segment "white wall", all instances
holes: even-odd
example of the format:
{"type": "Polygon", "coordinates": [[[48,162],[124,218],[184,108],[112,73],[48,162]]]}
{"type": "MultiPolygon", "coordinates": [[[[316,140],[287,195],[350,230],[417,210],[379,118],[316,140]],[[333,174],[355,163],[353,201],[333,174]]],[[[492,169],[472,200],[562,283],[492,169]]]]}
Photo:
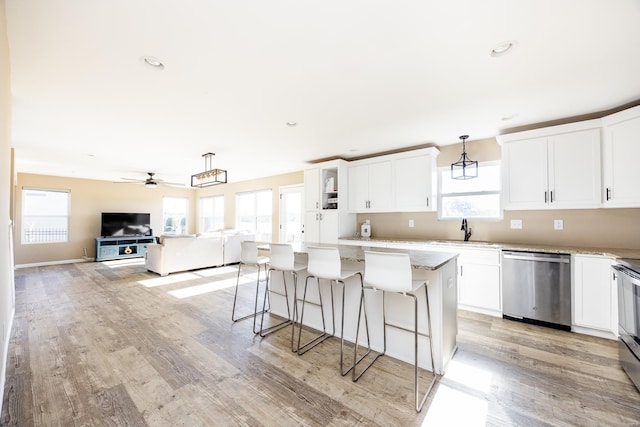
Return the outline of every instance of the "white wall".
{"type": "MultiPolygon", "coordinates": [[[[0,367],[1,371],[0,380],[0,390],[4,390],[8,351],[8,345],[15,304],[13,286],[13,269],[11,263],[12,248],[10,248],[9,227],[11,204],[11,169],[10,126],[11,112],[9,52],[7,38],[5,12],[5,0],[0,0],[0,322],[2,326],[2,334],[0,367]]],[[[2,407],[2,399],[0,399],[0,414],[2,407]]]]}

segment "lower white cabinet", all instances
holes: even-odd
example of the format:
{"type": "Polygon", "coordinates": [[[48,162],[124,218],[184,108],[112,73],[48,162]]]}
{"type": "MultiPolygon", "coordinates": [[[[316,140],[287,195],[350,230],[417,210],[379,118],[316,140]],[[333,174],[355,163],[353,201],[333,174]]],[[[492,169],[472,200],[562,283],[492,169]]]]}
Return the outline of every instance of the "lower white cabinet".
{"type": "Polygon", "coordinates": [[[609,338],[615,338],[617,334],[617,285],[611,267],[614,259],[604,256],[574,255],[572,259],[573,279],[573,322],[572,329],[577,332],[609,338]]]}
{"type": "Polygon", "coordinates": [[[502,317],[501,292],[501,283],[500,248],[471,248],[464,246],[416,243],[389,243],[387,247],[407,249],[447,252],[459,254],[457,261],[458,269],[458,308],[498,317],[502,317]]]}
{"type": "Polygon", "coordinates": [[[458,262],[459,268],[459,279],[458,306],[464,309],[500,317],[502,316],[501,301],[500,249],[465,249],[460,251],[458,262]]]}
{"type": "MultiPolygon", "coordinates": [[[[341,227],[339,215],[337,210],[321,210],[317,211],[310,211],[305,213],[305,223],[304,238],[305,242],[319,243],[338,244],[338,237],[341,233],[341,227]]],[[[342,228],[346,228],[343,223],[342,228]]]]}

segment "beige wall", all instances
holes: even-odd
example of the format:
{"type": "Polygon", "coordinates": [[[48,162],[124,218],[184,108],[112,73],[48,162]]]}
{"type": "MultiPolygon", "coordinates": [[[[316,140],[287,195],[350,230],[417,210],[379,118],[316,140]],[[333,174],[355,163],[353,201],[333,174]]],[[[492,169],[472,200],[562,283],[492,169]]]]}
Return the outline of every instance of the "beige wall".
{"type": "MultiPolygon", "coordinates": [[[[13,274],[9,233],[11,187],[11,165],[10,132],[11,110],[9,53],[6,30],[5,1],[0,0],[0,321],[2,329],[1,333],[0,374],[0,390],[4,390],[6,366],[10,331],[14,310],[13,274]]],[[[0,413],[2,408],[2,404],[0,400],[0,413]]]]}
{"type": "MultiPolygon", "coordinates": [[[[471,240],[511,243],[567,245],[583,247],[640,249],[640,209],[590,209],[578,210],[504,211],[504,219],[500,221],[468,221],[472,231],[471,240]],[[521,219],[524,227],[520,230],[510,229],[510,219],[521,219]],[[563,219],[565,228],[560,231],[553,228],[554,219],[563,219]]],[[[373,237],[460,240],[464,238],[458,221],[439,221],[436,213],[426,212],[417,213],[358,214],[358,224],[370,219],[373,237]],[[409,219],[413,219],[415,228],[408,228],[409,219]]],[[[501,148],[494,138],[484,140],[467,142],[467,153],[473,160],[484,161],[497,160],[501,158],[501,148]]],[[[437,160],[438,167],[446,167],[458,159],[462,149],[461,144],[440,147],[441,152],[437,160]]]]}
{"type": "Polygon", "coordinates": [[[262,179],[210,187],[203,189],[161,187],[150,189],[138,184],[124,183],[115,183],[103,181],[18,173],[18,191],[16,191],[16,264],[22,265],[69,260],[81,259],[83,255],[83,248],[87,248],[88,257],[95,257],[95,239],[100,233],[101,212],[149,212],[151,216],[151,225],[155,235],[162,235],[162,200],[164,196],[190,198],[188,233],[197,233],[197,218],[198,198],[220,194],[225,195],[225,228],[235,228],[235,192],[269,189],[273,189],[273,233],[277,240],[279,219],[278,210],[278,190],[280,186],[299,184],[303,184],[303,172],[296,172],[262,179]],[[22,187],[70,190],[71,208],[69,243],[29,244],[22,244],[19,234],[21,229],[21,191],[22,187]]]}
{"type": "Polygon", "coordinates": [[[16,264],[27,264],[79,259],[83,258],[83,248],[87,248],[88,256],[95,257],[95,238],[100,236],[101,212],[149,212],[151,216],[151,225],[155,235],[162,229],[162,200],[164,196],[189,198],[190,204],[189,232],[193,233],[195,229],[195,192],[188,188],[159,187],[150,189],[136,183],[115,183],[104,181],[39,175],[18,173],[18,187],[16,193],[16,264]],[[33,188],[70,190],[71,213],[68,243],[22,244],[20,236],[21,224],[21,190],[25,187],[33,188]]]}

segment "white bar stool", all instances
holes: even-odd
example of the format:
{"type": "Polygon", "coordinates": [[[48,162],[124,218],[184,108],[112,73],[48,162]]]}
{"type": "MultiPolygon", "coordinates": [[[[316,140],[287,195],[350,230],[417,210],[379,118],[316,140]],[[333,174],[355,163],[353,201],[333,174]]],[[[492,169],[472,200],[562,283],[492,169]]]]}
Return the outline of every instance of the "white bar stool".
{"type": "Polygon", "coordinates": [[[253,241],[240,241],[241,247],[240,262],[238,266],[238,272],[232,311],[232,321],[235,322],[252,317],[254,318],[253,325],[253,333],[259,333],[256,329],[256,316],[261,313],[257,312],[258,305],[258,300],[260,280],[260,272],[263,266],[264,267],[265,273],[265,281],[267,278],[267,265],[269,262],[269,258],[265,256],[258,256],[257,242],[253,241]],[[257,267],[256,293],[255,297],[254,312],[238,318],[235,317],[235,312],[239,286],[239,278],[243,265],[257,267]]]}
{"type": "MultiPolygon", "coordinates": [[[[335,335],[335,315],[333,293],[333,283],[340,284],[342,288],[342,306],[340,348],[340,373],[344,376],[371,351],[367,317],[365,311],[365,326],[367,334],[367,352],[358,360],[354,359],[354,363],[345,372],[343,359],[344,349],[344,321],[345,299],[345,280],[356,275],[360,277],[361,288],[360,293],[360,309],[362,309],[364,294],[362,278],[362,271],[343,268],[338,249],[334,247],[308,247],[308,265],[307,270],[309,274],[305,281],[299,325],[297,348],[298,355],[302,355],[328,338],[335,335]],[[301,346],[301,337],[305,305],[308,303],[319,305],[322,315],[323,332],[301,346]],[[329,280],[331,285],[331,298],[333,331],[329,334],[326,329],[320,284],[320,280],[329,280]],[[308,282],[310,278],[315,278],[318,286],[319,304],[307,301],[306,297],[308,282]]],[[[357,320],[360,322],[360,312],[357,320]]]]}
{"type": "MultiPolygon", "coordinates": [[[[416,411],[420,412],[438,377],[435,372],[433,350],[431,334],[431,325],[429,299],[427,287],[428,282],[424,280],[413,280],[409,255],[405,253],[396,253],[365,251],[365,264],[364,285],[365,289],[383,290],[383,323],[384,345],[383,352],[379,354],[358,374],[354,368],[352,375],[352,380],[357,381],[377,359],[386,353],[386,326],[400,328],[397,326],[387,323],[385,311],[385,293],[394,292],[404,296],[412,297],[414,301],[414,331],[414,360],[415,406],[416,411]],[[421,334],[418,330],[418,303],[417,292],[424,288],[426,300],[426,313],[428,325],[428,332],[433,378],[421,400],[419,396],[418,367],[418,338],[421,334]]],[[[356,351],[359,331],[359,319],[356,335],[356,351]]],[[[358,354],[354,350],[354,362],[358,354]]]]}
{"type": "MultiPolygon", "coordinates": [[[[293,247],[289,244],[270,243],[270,256],[269,269],[267,275],[267,282],[268,286],[265,287],[265,293],[259,333],[262,338],[294,322],[296,314],[296,308],[294,302],[293,317],[290,307],[286,279],[286,273],[290,273],[293,277],[294,301],[295,303],[297,284],[297,273],[307,268],[306,264],[296,263],[293,247]],[[285,297],[287,309],[287,319],[281,322],[266,328],[263,327],[264,321],[264,314],[267,312],[266,305],[267,298],[271,301],[271,297],[267,297],[272,293],[285,297]],[[282,293],[273,289],[272,275],[274,271],[278,271],[282,272],[284,289],[282,293]]],[[[291,343],[292,351],[295,351],[294,346],[294,333],[292,327],[292,336],[291,343]]]]}

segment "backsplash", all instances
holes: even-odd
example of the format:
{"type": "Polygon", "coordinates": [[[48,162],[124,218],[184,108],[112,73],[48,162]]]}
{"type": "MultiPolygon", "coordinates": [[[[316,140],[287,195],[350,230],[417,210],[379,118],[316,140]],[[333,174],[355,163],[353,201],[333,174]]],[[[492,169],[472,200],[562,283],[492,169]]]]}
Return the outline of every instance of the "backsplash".
{"type": "MultiPolygon", "coordinates": [[[[607,248],[640,249],[640,209],[590,209],[584,210],[514,211],[504,211],[504,219],[497,221],[476,221],[468,218],[468,227],[471,231],[470,240],[506,243],[542,244],[591,248],[607,248]],[[512,219],[522,220],[522,229],[510,229],[510,223],[512,219]],[[563,230],[554,230],[554,220],[563,219],[563,230]]],[[[366,219],[370,220],[372,237],[385,238],[453,240],[464,240],[464,231],[460,231],[461,225],[460,220],[439,221],[435,212],[357,214],[357,223],[361,225],[366,219]],[[409,227],[409,220],[413,220],[414,227],[409,227]]]]}

